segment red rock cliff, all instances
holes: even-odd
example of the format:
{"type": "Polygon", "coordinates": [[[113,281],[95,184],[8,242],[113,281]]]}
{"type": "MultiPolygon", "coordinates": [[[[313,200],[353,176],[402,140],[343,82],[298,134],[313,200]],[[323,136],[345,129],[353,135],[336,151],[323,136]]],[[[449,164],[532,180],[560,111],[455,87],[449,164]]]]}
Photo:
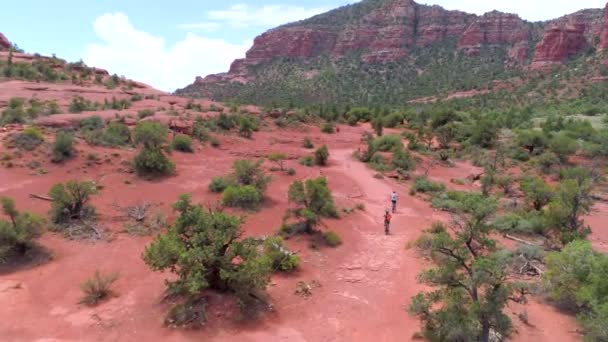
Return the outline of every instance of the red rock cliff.
{"type": "Polygon", "coordinates": [[[8,50],[11,46],[11,44],[9,40],[0,32],[0,50],[8,50]]]}
{"type": "Polygon", "coordinates": [[[604,11],[604,20],[600,37],[599,49],[603,50],[604,49],[608,49],[608,2],[604,11]]]}
{"type": "Polygon", "coordinates": [[[447,39],[455,39],[459,50],[471,55],[477,54],[483,46],[500,46],[507,49],[509,61],[522,66],[530,59],[530,52],[534,51],[533,67],[540,67],[565,61],[569,57],[580,53],[600,36],[598,48],[608,48],[608,22],[599,10],[584,10],[548,22],[533,24],[522,20],[519,16],[495,11],[479,16],[458,11],[450,11],[438,6],[419,5],[412,0],[364,0],[359,3],[332,11],[303,21],[282,26],[258,36],[244,59],[234,60],[228,73],[216,75],[207,81],[212,82],[228,79],[243,82],[250,80],[252,76],[248,74],[248,66],[266,62],[278,57],[307,59],[323,55],[339,58],[351,53],[360,53],[363,60],[370,63],[393,62],[407,57],[413,49],[439,43],[447,39]]]}

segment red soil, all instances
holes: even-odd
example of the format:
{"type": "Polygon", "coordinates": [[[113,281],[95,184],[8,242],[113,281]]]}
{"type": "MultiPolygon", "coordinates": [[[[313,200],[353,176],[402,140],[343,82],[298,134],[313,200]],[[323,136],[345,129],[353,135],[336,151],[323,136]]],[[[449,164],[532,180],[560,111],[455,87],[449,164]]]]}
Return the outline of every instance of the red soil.
{"type": "MultiPolygon", "coordinates": [[[[94,148],[103,162],[87,166],[84,156],[93,149],[79,141],[79,157],[62,165],[49,164],[47,156],[39,152],[38,159],[50,173],[34,177],[24,165],[34,157],[28,153],[11,168],[0,168],[0,195],[12,196],[20,209],[26,209],[45,214],[50,204],[29,197],[30,193],[45,194],[54,183],[75,179],[93,179],[104,188],[93,202],[101,215],[101,222],[115,232],[113,241],[94,244],[67,240],[52,233],[46,234],[38,241],[52,251],[54,259],[43,265],[0,275],[0,336],[7,341],[53,340],[58,341],[184,341],[188,340],[243,341],[386,341],[411,340],[420,327],[418,320],[408,315],[405,310],[412,296],[424,288],[415,278],[428,264],[413,251],[405,248],[407,242],[415,240],[432,221],[450,219],[446,214],[432,209],[427,202],[408,195],[409,184],[399,184],[389,179],[375,179],[373,171],[350,157],[359,143],[364,128],[343,126],[339,134],[323,135],[314,127],[281,130],[266,127],[251,140],[226,136],[221,138],[221,148],[198,147],[194,154],[173,153],[171,157],[177,164],[177,175],[160,181],[145,181],[123,171],[120,161],[131,159],[135,151],[94,148]],[[211,178],[228,173],[234,159],[264,157],[275,151],[286,152],[292,159],[285,164],[297,170],[296,177],[275,173],[268,192],[268,200],[260,212],[247,214],[245,226],[246,235],[274,234],[288,205],[286,195],[288,186],[293,180],[322,175],[328,178],[339,208],[353,208],[358,202],[365,205],[365,212],[356,211],[340,220],[330,220],[325,223],[342,236],[344,244],[335,249],[311,250],[305,237],[297,237],[288,241],[289,246],[301,254],[303,263],[300,271],[292,275],[274,275],[269,290],[275,311],[252,323],[240,323],[235,318],[233,306],[220,296],[210,293],[209,326],[197,331],[164,328],[161,323],[168,307],[160,301],[164,288],[163,279],[170,275],[151,272],[141,259],[141,254],[152,238],[136,238],[120,232],[122,222],[111,204],[130,205],[143,200],[158,203],[168,214],[170,204],[182,193],[191,193],[196,202],[212,203],[218,199],[206,189],[211,178]],[[79,285],[97,269],[120,272],[120,279],[113,285],[117,296],[93,308],[77,304],[81,294],[79,285]],[[297,158],[311,152],[300,147],[304,136],[311,136],[316,145],[327,143],[331,154],[329,166],[325,168],[307,168],[298,164],[297,158]],[[383,234],[381,218],[392,190],[397,190],[401,198],[390,237],[383,234]],[[299,280],[307,282],[315,280],[321,284],[307,300],[293,294],[299,280]]],[[[541,302],[532,301],[528,306],[509,306],[517,332],[513,339],[517,341],[579,341],[574,319],[541,302]],[[515,315],[526,309],[533,327],[524,325],[515,315]]],[[[464,178],[477,169],[466,163],[457,163],[455,168],[441,167],[431,170],[430,177],[448,184],[451,178],[464,178]]],[[[594,215],[588,220],[593,226],[601,224],[601,216],[594,215]]],[[[6,150],[1,145],[0,154],[6,150]]]]}

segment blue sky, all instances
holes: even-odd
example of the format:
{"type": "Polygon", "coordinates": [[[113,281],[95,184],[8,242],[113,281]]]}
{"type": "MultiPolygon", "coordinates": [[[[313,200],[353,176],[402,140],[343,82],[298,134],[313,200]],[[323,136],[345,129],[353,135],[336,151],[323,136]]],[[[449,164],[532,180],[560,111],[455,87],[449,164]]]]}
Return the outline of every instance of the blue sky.
{"type": "MultiPolygon", "coordinates": [[[[56,0],[52,1],[32,0],[19,0],[3,2],[0,14],[0,31],[26,51],[49,55],[53,53],[60,57],[73,61],[83,59],[87,64],[104,68],[116,73],[151,84],[160,89],[171,91],[192,82],[195,76],[226,71],[232,60],[244,56],[254,37],[268,29],[284,23],[305,18],[354,1],[350,0],[227,0],[223,1],[195,0],[152,1],[136,0],[56,0]]],[[[541,20],[553,18],[579,9],[605,7],[605,0],[422,0],[418,3],[438,4],[450,9],[458,9],[481,14],[493,9],[516,13],[528,20],[541,20]]]]}

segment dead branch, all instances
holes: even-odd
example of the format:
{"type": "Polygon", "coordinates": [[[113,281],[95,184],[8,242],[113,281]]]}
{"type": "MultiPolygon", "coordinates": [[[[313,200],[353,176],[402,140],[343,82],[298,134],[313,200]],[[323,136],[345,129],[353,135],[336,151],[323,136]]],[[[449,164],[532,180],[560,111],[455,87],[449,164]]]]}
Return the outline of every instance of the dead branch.
{"type": "Polygon", "coordinates": [[[122,207],[115,203],[112,206],[117,210],[121,212],[126,216],[133,219],[138,222],[144,221],[148,213],[148,211],[153,205],[148,202],[144,202],[133,206],[126,207],[122,207]]]}
{"type": "Polygon", "coordinates": [[[29,194],[30,197],[36,199],[47,201],[51,201],[52,203],[53,199],[51,198],[46,196],[35,194],[29,194]]]}
{"type": "Polygon", "coordinates": [[[526,245],[533,246],[537,246],[539,245],[534,243],[515,237],[508,234],[505,234],[504,237],[510,240],[518,242],[526,245]]]}

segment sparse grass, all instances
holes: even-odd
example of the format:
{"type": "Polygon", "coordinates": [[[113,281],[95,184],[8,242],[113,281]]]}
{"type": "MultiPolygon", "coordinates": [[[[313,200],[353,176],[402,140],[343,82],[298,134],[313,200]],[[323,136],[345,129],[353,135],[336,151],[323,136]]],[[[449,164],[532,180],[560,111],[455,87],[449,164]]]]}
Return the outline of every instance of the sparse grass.
{"type": "Polygon", "coordinates": [[[96,270],[92,278],[86,280],[81,286],[84,296],[80,299],[79,304],[94,305],[114,294],[109,287],[117,280],[119,276],[116,272],[104,274],[98,270],[96,270]]]}
{"type": "Polygon", "coordinates": [[[324,233],[323,234],[323,239],[326,245],[330,246],[331,247],[336,247],[342,244],[342,240],[340,236],[334,231],[331,230],[324,233]]]}

